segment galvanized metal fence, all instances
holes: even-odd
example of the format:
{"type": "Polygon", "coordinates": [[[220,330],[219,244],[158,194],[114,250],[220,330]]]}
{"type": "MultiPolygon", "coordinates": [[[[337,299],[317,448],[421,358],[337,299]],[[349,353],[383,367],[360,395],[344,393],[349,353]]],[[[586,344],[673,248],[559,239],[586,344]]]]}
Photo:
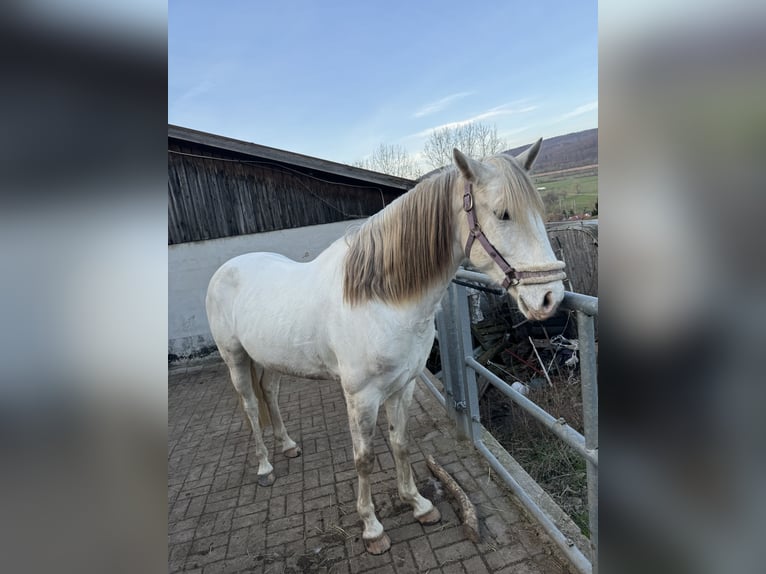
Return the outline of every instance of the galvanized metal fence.
{"type": "Polygon", "coordinates": [[[442,304],[442,311],[436,316],[442,367],[443,395],[425,375],[420,378],[440,401],[455,424],[459,438],[469,439],[524,506],[572,563],[578,571],[584,574],[597,574],[598,522],[598,426],[597,371],[594,318],[598,315],[598,298],[567,292],[560,308],[574,311],[577,319],[584,430],[584,436],[564,421],[554,417],[475,360],[473,350],[467,292],[463,281],[491,285],[488,276],[460,269],[457,275],[458,283],[452,283],[442,304]],[[477,373],[583,457],[586,462],[590,541],[590,557],[586,557],[582,552],[502,463],[485,444],[479,411],[478,393],[476,379],[477,373]]]}

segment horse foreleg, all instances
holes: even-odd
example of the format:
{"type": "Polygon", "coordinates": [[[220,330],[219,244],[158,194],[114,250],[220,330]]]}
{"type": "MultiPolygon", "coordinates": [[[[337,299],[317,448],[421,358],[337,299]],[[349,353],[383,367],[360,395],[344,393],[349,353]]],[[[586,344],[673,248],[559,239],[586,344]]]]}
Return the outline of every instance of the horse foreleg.
{"type": "Polygon", "coordinates": [[[427,499],[420,494],[415,484],[409,459],[407,428],[409,408],[413,394],[415,382],[414,379],[384,402],[389,423],[390,437],[390,443],[393,451],[397,473],[397,480],[399,496],[402,501],[412,506],[414,516],[421,524],[428,525],[438,523],[441,517],[437,508],[427,499]]]}
{"type": "Polygon", "coordinates": [[[293,440],[289,437],[282,418],[278,403],[281,374],[266,371],[261,379],[261,383],[265,399],[268,406],[276,439],[281,445],[282,451],[285,456],[289,458],[295,458],[301,454],[301,450],[293,440]]]}
{"type": "Polygon", "coordinates": [[[250,358],[246,356],[241,359],[236,359],[230,356],[223,356],[227,364],[233,384],[240,396],[244,410],[252,428],[256,449],[256,458],[258,462],[258,483],[262,486],[270,486],[275,480],[273,468],[268,459],[268,453],[265,446],[259,421],[258,400],[253,389],[251,371],[250,358]]]}
{"type": "Polygon", "coordinates": [[[382,525],[376,517],[371,495],[370,476],[374,465],[373,434],[377,418],[379,404],[372,404],[353,398],[348,398],[348,413],[354,451],[354,459],[358,477],[358,488],[357,511],[364,524],[362,537],[367,551],[373,555],[381,554],[390,549],[390,539],[385,533],[382,525]]]}

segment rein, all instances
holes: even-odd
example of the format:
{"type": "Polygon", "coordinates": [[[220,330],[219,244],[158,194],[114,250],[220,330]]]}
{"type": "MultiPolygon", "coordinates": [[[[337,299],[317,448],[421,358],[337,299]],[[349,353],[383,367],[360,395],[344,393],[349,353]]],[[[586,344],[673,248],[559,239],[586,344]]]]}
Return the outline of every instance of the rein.
{"type": "Polygon", "coordinates": [[[481,229],[477,219],[474,207],[472,184],[465,181],[463,201],[463,208],[467,215],[469,234],[465,248],[466,257],[470,258],[470,254],[474,241],[478,240],[482,247],[501,269],[505,276],[502,286],[504,289],[521,284],[541,284],[565,279],[566,275],[564,271],[565,263],[561,261],[556,261],[552,263],[521,270],[512,267],[492,244],[481,229]]]}

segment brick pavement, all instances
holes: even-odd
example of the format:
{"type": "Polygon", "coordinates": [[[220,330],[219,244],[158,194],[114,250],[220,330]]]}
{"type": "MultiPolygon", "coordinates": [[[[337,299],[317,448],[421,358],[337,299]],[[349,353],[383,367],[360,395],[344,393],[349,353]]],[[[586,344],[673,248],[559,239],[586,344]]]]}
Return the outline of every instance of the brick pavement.
{"type": "Polygon", "coordinates": [[[175,367],[168,374],[168,571],[205,573],[252,572],[267,574],[307,572],[388,574],[392,573],[530,573],[557,574],[570,572],[553,551],[551,543],[541,535],[471,447],[453,440],[442,408],[426,390],[417,388],[409,425],[411,458],[416,480],[424,495],[435,501],[444,518],[439,525],[423,527],[413,519],[410,507],[398,501],[393,457],[388,442],[384,408],[380,413],[375,439],[376,464],[371,478],[377,513],[392,541],[392,550],[379,557],[365,553],[361,539],[361,523],[355,510],[356,476],[343,396],[338,383],[283,379],[280,402],[288,432],[303,448],[303,456],[291,460],[274,451],[273,433],[267,429],[265,437],[277,478],[273,487],[257,486],[257,468],[251,434],[222,361],[208,360],[193,366],[175,367]],[[431,452],[462,486],[476,506],[481,522],[482,543],[476,544],[464,537],[453,503],[438,493],[424,459],[431,452]]]}

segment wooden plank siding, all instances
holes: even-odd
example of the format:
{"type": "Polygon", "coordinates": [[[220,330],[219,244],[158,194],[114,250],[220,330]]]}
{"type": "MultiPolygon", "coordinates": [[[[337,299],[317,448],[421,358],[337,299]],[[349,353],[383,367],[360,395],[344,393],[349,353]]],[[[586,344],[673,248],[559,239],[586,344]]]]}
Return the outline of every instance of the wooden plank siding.
{"type": "MultiPolygon", "coordinates": [[[[168,243],[173,244],[336,222],[371,216],[413,186],[413,182],[334,163],[242,142],[235,142],[244,150],[251,145],[255,153],[265,149],[282,155],[274,155],[282,161],[209,145],[217,136],[190,131],[192,138],[173,137],[169,128],[168,153],[168,243]],[[289,162],[292,156],[297,158],[297,164],[289,162]],[[326,165],[327,171],[316,169],[326,165]]],[[[234,141],[220,138],[224,143],[234,141]]]]}

